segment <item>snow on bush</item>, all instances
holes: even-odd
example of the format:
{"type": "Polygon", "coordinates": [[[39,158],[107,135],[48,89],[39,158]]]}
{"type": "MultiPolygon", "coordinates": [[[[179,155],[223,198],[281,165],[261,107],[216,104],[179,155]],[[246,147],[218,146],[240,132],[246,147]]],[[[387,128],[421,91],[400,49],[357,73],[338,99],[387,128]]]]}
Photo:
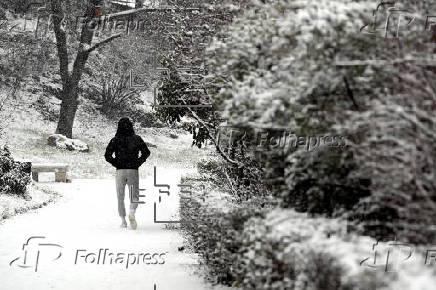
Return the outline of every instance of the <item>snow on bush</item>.
{"type": "MultiPolygon", "coordinates": [[[[194,251],[199,254],[203,262],[207,265],[208,277],[215,280],[214,282],[230,285],[235,281],[235,274],[233,269],[241,243],[240,237],[246,221],[254,216],[260,216],[265,210],[260,208],[255,204],[247,202],[237,205],[227,202],[221,196],[216,196],[216,191],[209,189],[207,196],[182,196],[181,201],[180,210],[182,230],[184,231],[188,240],[192,246],[194,251]]],[[[201,192],[199,184],[195,184],[192,192],[201,192]]],[[[190,184],[194,183],[190,180],[190,184]]]]}
{"type": "MultiPolygon", "coordinates": [[[[394,256],[390,242],[378,242],[372,238],[358,236],[346,233],[347,223],[339,220],[322,218],[311,218],[306,214],[288,210],[279,209],[271,212],[264,218],[254,218],[246,222],[242,237],[242,244],[236,264],[238,277],[243,289],[317,289],[321,290],[352,289],[368,290],[377,289],[391,290],[430,289],[435,282],[433,266],[424,266],[422,254],[415,253],[410,260],[400,263],[398,269],[389,268],[389,272],[385,272],[385,263],[388,250],[391,250],[391,259],[388,266],[393,267],[394,256]],[[373,244],[377,244],[378,258],[376,267],[371,263],[374,255],[373,244]],[[367,264],[361,262],[369,257],[367,264]]],[[[400,256],[400,260],[406,256],[400,256]]]]}
{"type": "Polygon", "coordinates": [[[25,196],[27,186],[30,182],[30,177],[29,173],[26,173],[26,165],[23,163],[16,162],[12,157],[7,147],[3,147],[5,148],[0,149],[0,194],[11,194],[21,196],[25,196]]]}
{"type": "MultiPolygon", "coordinates": [[[[338,160],[348,159],[345,163],[333,161],[339,157],[333,150],[318,155],[300,148],[291,148],[270,153],[265,164],[265,172],[276,181],[279,196],[292,200],[297,191],[320,200],[336,191],[341,196],[352,193],[358,199],[365,196],[351,212],[349,207],[357,201],[345,204],[346,214],[367,224],[364,232],[380,237],[396,233],[407,241],[433,242],[434,235],[425,234],[425,225],[434,224],[435,219],[436,165],[436,120],[434,114],[436,106],[436,87],[432,80],[436,71],[428,66],[419,66],[405,59],[424,58],[434,53],[431,44],[426,45],[428,35],[408,33],[401,40],[377,38],[360,32],[360,28],[371,22],[372,14],[378,3],[371,1],[322,0],[303,4],[293,1],[269,1],[261,3],[238,19],[227,29],[228,39],[215,42],[210,48],[210,91],[215,93],[215,105],[222,110],[222,116],[230,125],[256,127],[288,128],[297,135],[307,136],[331,133],[347,136],[347,146],[338,160]],[[358,65],[337,66],[352,61],[358,65]],[[349,167],[350,172],[335,173],[349,167]]],[[[414,2],[398,3],[398,8],[409,9],[425,16],[426,3],[414,2]]],[[[323,202],[316,202],[305,209],[321,206],[323,202]]],[[[293,202],[287,206],[297,206],[293,202]]]]}

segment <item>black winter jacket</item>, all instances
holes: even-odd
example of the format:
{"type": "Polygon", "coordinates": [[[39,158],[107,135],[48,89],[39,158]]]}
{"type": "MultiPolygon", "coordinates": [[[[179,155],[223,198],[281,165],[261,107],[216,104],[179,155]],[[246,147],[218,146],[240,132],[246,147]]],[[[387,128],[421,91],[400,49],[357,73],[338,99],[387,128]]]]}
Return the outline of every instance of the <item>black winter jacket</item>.
{"type": "Polygon", "coordinates": [[[132,135],[130,136],[116,136],[111,140],[106,149],[105,156],[106,161],[108,162],[118,169],[138,169],[146,160],[149,156],[150,152],[146,144],[140,136],[136,135],[132,135]],[[115,158],[112,156],[115,152],[115,158]],[[139,152],[142,154],[139,156],[139,152]]]}

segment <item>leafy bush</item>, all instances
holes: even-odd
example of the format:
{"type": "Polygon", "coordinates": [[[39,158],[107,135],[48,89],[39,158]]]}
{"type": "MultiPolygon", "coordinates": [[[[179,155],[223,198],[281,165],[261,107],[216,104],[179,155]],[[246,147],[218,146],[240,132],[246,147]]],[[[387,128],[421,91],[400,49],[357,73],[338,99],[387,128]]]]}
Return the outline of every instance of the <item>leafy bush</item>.
{"type": "Polygon", "coordinates": [[[214,278],[215,282],[230,285],[235,281],[235,274],[233,270],[233,265],[240,247],[242,242],[238,238],[242,232],[244,223],[253,216],[261,216],[265,210],[260,208],[256,205],[248,203],[244,203],[229,209],[224,209],[230,205],[225,205],[221,208],[213,207],[204,202],[201,202],[199,198],[190,197],[190,199],[182,198],[180,208],[182,222],[181,226],[192,246],[195,252],[198,252],[204,263],[208,266],[209,278],[214,278]]]}
{"type": "Polygon", "coordinates": [[[229,202],[215,207],[211,207],[211,196],[202,202],[196,195],[190,199],[181,198],[182,229],[195,252],[199,253],[208,270],[209,278],[214,277],[214,282],[249,289],[270,290],[274,289],[307,290],[355,290],[386,289],[387,281],[382,272],[368,271],[359,265],[360,260],[365,257],[372,244],[366,240],[357,242],[346,236],[347,224],[337,220],[322,218],[309,218],[307,214],[299,213],[292,210],[275,210],[267,214],[268,209],[262,210],[250,203],[229,207],[229,202]]]}
{"type": "MultiPolygon", "coordinates": [[[[359,245],[355,245],[342,241],[339,237],[344,236],[345,225],[336,220],[321,219],[311,219],[305,214],[297,213],[291,210],[275,210],[263,218],[253,218],[246,223],[242,236],[242,244],[235,263],[235,272],[237,272],[237,284],[244,289],[270,290],[274,289],[307,290],[324,290],[379,289],[386,284],[381,274],[374,272],[369,273],[365,272],[363,267],[358,268],[358,259],[354,259],[353,252],[348,252],[351,246],[357,250],[359,245]],[[367,283],[366,275],[372,276],[371,283],[367,283]],[[352,268],[359,269],[353,273],[349,273],[352,268]],[[341,249],[339,254],[335,248],[341,249]],[[344,253],[346,257],[341,257],[344,253]]],[[[363,255],[362,248],[358,252],[363,255]]]]}
{"type": "Polygon", "coordinates": [[[110,118],[119,118],[128,115],[134,123],[138,123],[143,127],[162,127],[163,125],[153,112],[145,111],[141,106],[143,102],[140,97],[139,91],[130,88],[129,80],[130,82],[129,76],[109,76],[107,75],[101,79],[101,87],[95,87],[90,89],[86,94],[89,98],[99,105],[99,110],[104,114],[110,118]]]}
{"type": "Polygon", "coordinates": [[[200,174],[211,174],[218,178],[223,178],[226,176],[223,174],[223,170],[224,163],[220,160],[219,160],[208,158],[209,159],[204,159],[197,163],[197,167],[199,175],[200,174]]]}
{"type": "Polygon", "coordinates": [[[25,34],[6,33],[2,32],[0,35],[0,49],[3,51],[0,60],[0,82],[9,85],[14,82],[15,79],[24,79],[30,75],[40,75],[45,68],[53,66],[53,57],[51,53],[54,45],[45,39],[35,39],[32,34],[24,33],[25,34]]]}
{"type": "Polygon", "coordinates": [[[370,195],[369,181],[355,176],[357,165],[353,159],[351,152],[342,149],[334,150],[331,148],[318,148],[317,152],[310,152],[302,151],[297,154],[293,154],[288,157],[289,161],[285,175],[286,177],[287,190],[282,191],[282,205],[286,208],[290,207],[294,208],[298,211],[321,214],[329,216],[351,210],[361,199],[370,195]]]}
{"type": "Polygon", "coordinates": [[[165,127],[165,124],[162,123],[153,112],[144,111],[143,109],[139,108],[138,108],[134,105],[133,104],[130,108],[126,108],[124,114],[127,114],[132,121],[136,123],[138,123],[143,127],[165,127]]]}
{"type": "Polygon", "coordinates": [[[0,193],[7,194],[12,194],[22,196],[26,195],[26,188],[30,181],[30,177],[28,170],[27,165],[23,163],[15,162],[11,156],[10,152],[7,147],[3,147],[5,148],[0,149],[0,193]]]}
{"type": "MultiPolygon", "coordinates": [[[[263,169],[269,177],[274,177],[272,185],[277,195],[285,199],[282,205],[295,207],[300,210],[331,215],[344,209],[351,219],[356,212],[367,224],[365,233],[374,236],[396,233],[409,241],[424,242],[433,241],[424,234],[425,226],[421,228],[419,235],[415,235],[417,226],[434,224],[436,203],[436,137],[435,98],[436,86],[433,81],[435,70],[408,61],[409,57],[427,59],[431,50],[428,41],[432,34],[409,33],[405,31],[400,41],[376,41],[364,33],[355,33],[370,22],[375,5],[372,1],[322,0],[297,8],[295,1],[256,1],[256,13],[247,13],[235,20],[227,29],[229,39],[215,41],[209,49],[210,55],[208,59],[210,92],[214,92],[214,105],[222,111],[221,116],[228,124],[256,128],[285,128],[300,136],[331,134],[346,136],[348,146],[340,154],[331,148],[325,153],[318,147],[314,153],[297,150],[280,150],[265,156],[263,169]],[[374,65],[369,59],[383,59],[387,65],[374,65]]],[[[429,3],[414,1],[395,4],[398,8],[425,13],[429,3]]],[[[377,12],[388,14],[387,8],[377,12]]]]}
{"type": "MultiPolygon", "coordinates": [[[[340,114],[342,110],[350,110],[351,106],[345,94],[342,78],[331,61],[339,55],[348,53],[349,46],[344,47],[344,31],[355,34],[353,29],[363,25],[363,15],[367,9],[364,2],[354,3],[344,0],[339,0],[334,3],[330,1],[323,1],[297,8],[294,1],[271,1],[257,2],[256,13],[247,13],[238,19],[228,28],[229,38],[224,41],[216,41],[209,50],[212,56],[209,60],[209,66],[213,72],[209,76],[212,89],[218,87],[215,97],[215,105],[222,110],[222,116],[228,124],[244,128],[250,140],[254,131],[262,129],[271,136],[280,135],[278,128],[283,128],[299,136],[315,136],[334,133],[334,126],[342,122],[340,114]],[[304,33],[299,31],[294,27],[304,27],[304,33]]],[[[262,152],[252,158],[260,162],[261,169],[265,174],[265,181],[282,200],[282,206],[295,207],[302,211],[331,215],[341,208],[350,209],[360,198],[369,194],[369,190],[357,182],[366,176],[354,176],[346,170],[358,167],[351,157],[339,163],[347,153],[336,152],[333,148],[318,148],[309,152],[301,149],[287,148],[273,150],[266,145],[262,152]]],[[[354,46],[364,42],[361,36],[351,37],[354,46]]]]}
{"type": "Polygon", "coordinates": [[[192,128],[193,138],[193,144],[191,145],[195,145],[199,148],[201,148],[209,138],[209,136],[205,127],[200,125],[197,125],[192,128]]]}
{"type": "Polygon", "coordinates": [[[50,121],[55,122],[58,120],[59,116],[59,111],[57,107],[52,103],[51,103],[49,98],[44,94],[43,94],[39,96],[33,105],[33,106],[42,116],[45,120],[49,120],[50,121]]]}
{"type": "Polygon", "coordinates": [[[134,104],[139,102],[139,96],[138,92],[129,88],[129,77],[121,76],[116,77],[108,77],[107,79],[103,78],[101,81],[101,87],[95,89],[89,94],[89,98],[94,100],[100,107],[101,112],[106,115],[110,117],[117,117],[126,113],[134,104]]]}
{"type": "MultiPolygon", "coordinates": [[[[167,61],[165,63],[169,72],[161,79],[161,85],[156,96],[156,104],[161,105],[203,105],[209,103],[204,97],[205,93],[199,89],[194,87],[193,86],[195,82],[185,75],[191,76],[178,70],[171,62],[167,61]]],[[[183,107],[155,107],[157,115],[161,121],[168,123],[180,122],[182,117],[186,115],[189,116],[190,113],[188,109],[183,107]]],[[[197,115],[206,116],[211,113],[209,108],[196,108],[195,110],[197,115]]]]}
{"type": "MultiPolygon", "coordinates": [[[[159,88],[159,91],[156,97],[156,103],[160,105],[185,105],[186,95],[184,92],[188,87],[188,83],[182,81],[178,71],[174,67],[170,66],[169,69],[169,74],[163,79],[162,84],[159,88]]],[[[156,107],[155,109],[158,117],[161,121],[170,123],[175,122],[180,122],[182,117],[186,114],[187,109],[180,107],[166,108],[160,107],[156,107]]]]}
{"type": "Polygon", "coordinates": [[[10,9],[12,12],[17,13],[25,13],[29,10],[30,6],[30,4],[35,2],[36,3],[35,1],[27,0],[1,0],[0,3],[0,7],[2,7],[6,9],[10,9]]]}
{"type": "Polygon", "coordinates": [[[221,187],[232,194],[233,201],[237,203],[250,200],[254,201],[259,200],[261,201],[259,205],[262,206],[263,202],[270,194],[270,189],[262,181],[263,172],[256,161],[248,159],[246,166],[239,168],[234,166],[230,166],[222,160],[217,161],[215,160],[203,160],[197,164],[198,172],[202,174],[209,174],[213,176],[212,181],[216,185],[221,187]]]}

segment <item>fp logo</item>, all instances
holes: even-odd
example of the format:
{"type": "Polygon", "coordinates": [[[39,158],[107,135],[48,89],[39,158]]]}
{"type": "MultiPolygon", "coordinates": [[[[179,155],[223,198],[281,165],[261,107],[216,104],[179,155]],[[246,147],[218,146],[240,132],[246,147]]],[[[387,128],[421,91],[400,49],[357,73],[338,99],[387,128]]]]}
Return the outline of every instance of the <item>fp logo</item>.
{"type": "Polygon", "coordinates": [[[379,244],[379,240],[373,245],[372,249],[374,252],[374,256],[371,265],[369,262],[371,257],[366,258],[360,262],[360,265],[375,269],[380,269],[384,268],[384,272],[397,272],[400,264],[409,259],[410,259],[414,251],[414,249],[410,244],[397,242],[396,240],[387,244],[379,244]],[[385,255],[386,259],[383,258],[385,255]]]}
{"type": "Polygon", "coordinates": [[[24,255],[14,259],[10,262],[10,266],[15,265],[22,268],[34,268],[34,271],[37,272],[39,264],[43,261],[54,261],[59,259],[62,255],[61,248],[63,247],[57,244],[49,243],[44,243],[45,237],[43,236],[35,236],[29,238],[23,245],[22,250],[24,255]]]}

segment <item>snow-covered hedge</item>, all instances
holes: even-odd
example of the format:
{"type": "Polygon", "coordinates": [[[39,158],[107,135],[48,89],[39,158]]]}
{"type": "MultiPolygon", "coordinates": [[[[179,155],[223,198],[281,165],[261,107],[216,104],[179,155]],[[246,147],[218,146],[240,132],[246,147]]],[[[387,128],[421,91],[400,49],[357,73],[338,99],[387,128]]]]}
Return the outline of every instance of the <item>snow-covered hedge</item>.
{"type": "Polygon", "coordinates": [[[254,200],[238,204],[232,203],[232,197],[210,181],[204,182],[206,175],[195,176],[198,180],[188,182],[193,185],[192,194],[182,194],[180,210],[183,230],[187,239],[193,250],[199,254],[209,273],[208,277],[213,278],[215,282],[247,289],[271,290],[269,289],[309,290],[431,290],[436,280],[432,257],[426,257],[427,250],[432,248],[405,243],[400,239],[393,241],[386,239],[382,242],[366,236],[360,236],[350,233],[351,224],[343,220],[323,217],[314,217],[306,213],[299,213],[291,209],[273,209],[268,205],[261,207],[258,201],[254,200]],[[388,252],[390,256],[388,263],[389,272],[385,272],[388,252]],[[409,247],[413,255],[407,259],[409,247]],[[396,261],[400,267],[395,269],[396,261]],[[373,255],[377,255],[376,262],[373,255]]]}
{"type": "MultiPolygon", "coordinates": [[[[208,277],[213,278],[215,282],[246,289],[270,290],[274,289],[305,290],[371,290],[375,289],[386,290],[430,290],[436,281],[434,268],[430,264],[424,265],[425,251],[414,250],[411,259],[404,262],[400,260],[399,267],[391,272],[385,272],[386,255],[390,252],[389,267],[394,267],[395,259],[401,259],[407,256],[396,256],[400,248],[393,249],[391,242],[378,242],[371,238],[347,233],[348,225],[345,221],[320,217],[314,218],[305,213],[299,213],[289,209],[277,209],[273,210],[259,209],[247,203],[236,206],[226,201],[213,190],[204,200],[199,196],[190,196],[191,199],[182,199],[181,206],[182,227],[193,250],[199,254],[209,273],[208,277]],[[378,253],[377,263],[373,264],[375,249],[378,253]]],[[[403,255],[407,255],[403,248],[403,255]]]]}
{"type": "MultiPolygon", "coordinates": [[[[336,123],[342,123],[340,110],[349,110],[352,106],[346,96],[338,97],[344,90],[343,76],[334,64],[337,57],[352,58],[356,53],[355,46],[365,42],[362,36],[355,32],[364,24],[364,14],[372,15],[368,3],[342,0],[330,1],[317,1],[308,5],[282,0],[284,1],[269,1],[265,4],[258,2],[257,7],[236,20],[228,29],[229,39],[215,42],[209,50],[214,57],[210,58],[212,92],[215,88],[215,102],[222,110],[222,116],[229,124],[251,128],[285,128],[286,133],[291,132],[299,136],[315,136],[329,134],[336,132],[333,127],[336,123]]],[[[321,145],[313,151],[308,152],[304,146],[296,148],[283,146],[283,151],[266,146],[268,153],[264,167],[267,179],[272,179],[278,189],[276,193],[283,201],[283,207],[295,207],[299,210],[331,215],[342,208],[349,209],[358,202],[360,198],[369,194],[368,188],[356,181],[363,180],[368,177],[357,173],[357,165],[351,152],[347,147],[336,149],[321,145]]],[[[274,135],[273,130],[264,129],[270,136],[274,135]]]]}
{"type": "Polygon", "coordinates": [[[340,257],[345,256],[355,269],[360,254],[365,258],[365,251],[356,252],[354,247],[338,238],[346,233],[346,225],[336,220],[321,218],[316,219],[308,217],[307,214],[297,213],[292,210],[275,210],[267,215],[265,219],[254,218],[247,222],[243,235],[243,246],[237,263],[241,285],[243,289],[291,289],[317,289],[321,290],[360,289],[380,289],[384,282],[374,272],[369,279],[363,271],[350,274],[350,265],[344,264],[340,257]],[[331,245],[338,247],[336,251],[331,251],[331,245]]]}
{"type": "Polygon", "coordinates": [[[244,203],[239,205],[235,205],[227,202],[219,198],[213,198],[213,193],[207,197],[196,197],[190,196],[189,199],[182,198],[180,209],[183,230],[194,251],[198,253],[202,259],[202,262],[207,265],[207,269],[209,273],[209,278],[213,278],[214,282],[230,285],[235,281],[234,265],[237,258],[238,252],[242,244],[241,236],[245,221],[255,216],[260,216],[265,210],[259,209],[257,204],[244,203]]]}
{"type": "MultiPolygon", "coordinates": [[[[271,212],[264,218],[254,218],[245,223],[238,259],[234,265],[240,285],[244,289],[252,289],[267,290],[274,289],[349,290],[353,289],[366,290],[380,289],[391,290],[431,289],[436,281],[434,277],[435,272],[431,264],[424,265],[425,256],[414,249],[411,258],[403,260],[408,254],[407,248],[392,247],[392,242],[378,242],[372,238],[358,236],[347,233],[347,224],[340,220],[321,218],[311,218],[306,214],[296,212],[292,210],[277,209],[271,212]],[[388,250],[390,254],[387,273],[385,266],[388,250]],[[375,253],[373,249],[374,244],[378,257],[375,265],[373,262],[375,253]],[[395,268],[395,259],[398,259],[398,268],[395,268]],[[397,257],[399,251],[405,251],[397,257]]],[[[403,241],[395,241],[405,247],[403,241]]]]}
{"type": "MultiPolygon", "coordinates": [[[[368,224],[364,231],[380,237],[394,232],[411,242],[433,242],[426,233],[426,225],[434,224],[436,203],[436,118],[434,114],[436,98],[435,70],[428,67],[416,65],[414,59],[426,59],[435,52],[427,43],[432,33],[401,33],[402,39],[385,39],[360,32],[361,28],[370,23],[378,3],[371,1],[329,0],[312,1],[306,4],[291,0],[276,1],[258,1],[257,7],[237,19],[227,30],[229,38],[222,41],[217,40],[209,49],[210,85],[209,91],[215,96],[215,105],[222,110],[222,117],[231,125],[255,128],[285,128],[300,136],[334,134],[346,137],[346,151],[350,152],[347,164],[332,161],[336,154],[314,154],[302,148],[287,148],[270,153],[264,169],[278,184],[279,195],[290,200],[295,199],[293,195],[303,188],[303,193],[319,199],[339,190],[341,195],[354,192],[355,198],[370,194],[366,199],[361,199],[351,213],[360,216],[368,224]],[[334,174],[346,168],[352,169],[341,174],[334,174]]],[[[411,1],[396,4],[399,9],[408,9],[424,16],[429,6],[423,2],[411,1]]],[[[380,9],[381,16],[386,16],[387,10],[380,9]]]]}
{"type": "Polygon", "coordinates": [[[26,172],[30,168],[26,168],[27,164],[17,162],[13,159],[10,152],[7,147],[3,147],[5,148],[0,148],[0,194],[9,194],[21,196],[25,196],[27,186],[30,182],[30,174],[26,172]]]}

